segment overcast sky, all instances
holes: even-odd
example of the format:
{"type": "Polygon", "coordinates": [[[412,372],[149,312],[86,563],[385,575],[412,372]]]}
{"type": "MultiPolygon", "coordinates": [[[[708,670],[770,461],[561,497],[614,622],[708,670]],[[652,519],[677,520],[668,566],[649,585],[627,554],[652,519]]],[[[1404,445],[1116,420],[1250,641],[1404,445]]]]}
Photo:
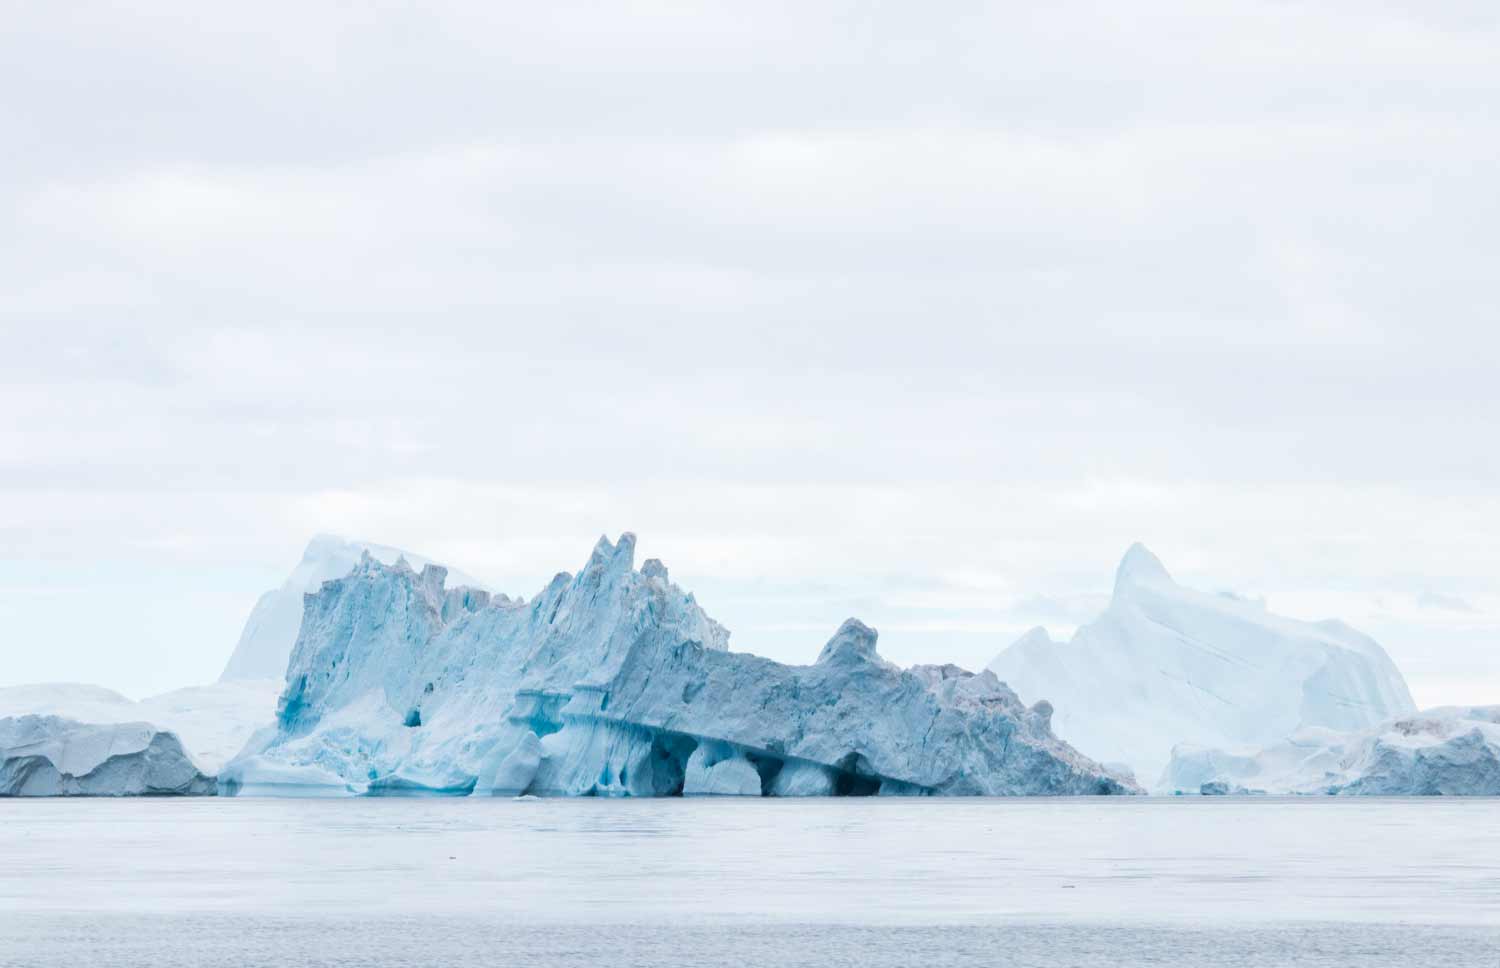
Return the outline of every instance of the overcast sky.
{"type": "Polygon", "coordinates": [[[1492,2],[901,4],[355,4],[43,3],[0,0],[0,641],[0,682],[87,680],[139,695],[216,678],[258,593],[280,582],[318,530],[412,548],[530,597],[554,572],[581,567],[598,535],[628,530],[733,631],[733,647],[806,662],[848,614],[875,624],[890,658],[980,665],[1033,623],[1064,634],[1102,607],[1118,557],[1144,540],[1186,584],[1264,596],[1272,609],[1303,618],[1340,617],[1379,637],[1406,673],[1419,703],[1500,702],[1500,275],[1500,8],[1492,2]]]}

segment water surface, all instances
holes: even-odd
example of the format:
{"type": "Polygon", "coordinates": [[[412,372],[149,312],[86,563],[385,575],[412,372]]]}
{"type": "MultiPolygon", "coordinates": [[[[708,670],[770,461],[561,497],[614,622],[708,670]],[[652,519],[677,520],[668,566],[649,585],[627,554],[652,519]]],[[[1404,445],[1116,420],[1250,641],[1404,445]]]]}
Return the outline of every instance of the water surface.
{"type": "Polygon", "coordinates": [[[468,799],[324,800],[0,800],[0,966],[124,965],[667,965],[1146,965],[1174,961],[1242,965],[1500,964],[1500,800],[1215,799],[833,800],[528,800],[468,799]]]}

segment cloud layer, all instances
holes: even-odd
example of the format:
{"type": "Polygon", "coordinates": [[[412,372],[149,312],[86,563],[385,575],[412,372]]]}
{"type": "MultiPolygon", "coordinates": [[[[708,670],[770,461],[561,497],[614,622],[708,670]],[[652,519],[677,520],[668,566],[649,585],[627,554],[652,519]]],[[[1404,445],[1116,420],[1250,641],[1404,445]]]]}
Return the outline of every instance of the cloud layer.
{"type": "Polygon", "coordinates": [[[1499,458],[1489,439],[1500,413],[1492,258],[1500,239],[1497,15],[1490,4],[1062,4],[877,10],[866,5],[630,5],[373,5],[355,14],[273,2],[205,18],[194,5],[12,5],[0,47],[0,121],[11,134],[0,190],[0,518],[0,614],[26,654],[6,677],[93,679],[138,693],[213,676],[256,592],[278,581],[312,531],[333,530],[446,556],[520,594],[579,562],[596,534],[632,528],[736,633],[736,646],[801,660],[851,611],[879,626],[895,658],[983,661],[1028,624],[1088,614],[1130,540],[1150,542],[1185,579],[1247,591],[1309,618],[1336,613],[1385,639],[1423,702],[1500,700],[1499,458]]]}

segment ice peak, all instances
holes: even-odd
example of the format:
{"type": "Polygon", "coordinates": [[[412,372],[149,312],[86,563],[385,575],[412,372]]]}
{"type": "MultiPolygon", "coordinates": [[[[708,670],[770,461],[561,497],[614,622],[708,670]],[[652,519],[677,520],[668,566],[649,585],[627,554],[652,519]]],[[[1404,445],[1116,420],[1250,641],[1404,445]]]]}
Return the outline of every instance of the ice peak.
{"type": "Polygon", "coordinates": [[[1046,628],[1042,626],[1035,626],[1030,629],[1014,642],[1011,648],[1047,648],[1055,644],[1046,628]]]}
{"type": "Polygon", "coordinates": [[[625,571],[632,569],[636,540],[636,535],[631,532],[623,532],[616,543],[611,543],[606,535],[601,535],[592,552],[590,564],[601,566],[623,564],[625,571]]]}
{"type": "Polygon", "coordinates": [[[1118,597],[1124,589],[1144,584],[1171,583],[1172,579],[1162,563],[1154,554],[1141,543],[1136,542],[1128,549],[1117,569],[1113,594],[1118,597]]]}
{"type": "Polygon", "coordinates": [[[844,622],[822,650],[817,660],[818,664],[840,660],[879,660],[876,650],[877,632],[855,618],[849,618],[844,622]]]}

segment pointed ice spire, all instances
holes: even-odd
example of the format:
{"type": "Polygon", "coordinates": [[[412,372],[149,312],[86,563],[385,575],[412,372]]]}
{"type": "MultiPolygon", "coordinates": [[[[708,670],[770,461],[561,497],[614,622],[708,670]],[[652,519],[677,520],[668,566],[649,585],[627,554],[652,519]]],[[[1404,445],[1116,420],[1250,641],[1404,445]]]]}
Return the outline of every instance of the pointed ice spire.
{"type": "Polygon", "coordinates": [[[877,632],[857,619],[851,618],[844,622],[834,636],[824,647],[817,660],[817,665],[837,660],[858,661],[878,661],[878,655],[876,650],[877,632]]]}
{"type": "Polygon", "coordinates": [[[1160,560],[1142,544],[1137,541],[1128,549],[1117,569],[1114,588],[1114,597],[1120,597],[1123,592],[1131,587],[1172,582],[1172,578],[1160,560]]]}
{"type": "Polygon", "coordinates": [[[611,543],[607,535],[601,535],[591,554],[590,566],[603,566],[623,561],[625,571],[631,571],[637,536],[631,532],[623,532],[616,543],[611,543]]]}
{"type": "Polygon", "coordinates": [[[1027,631],[1012,644],[1011,648],[1029,649],[1034,648],[1049,648],[1055,644],[1046,628],[1042,626],[1035,626],[1027,631]]]}

